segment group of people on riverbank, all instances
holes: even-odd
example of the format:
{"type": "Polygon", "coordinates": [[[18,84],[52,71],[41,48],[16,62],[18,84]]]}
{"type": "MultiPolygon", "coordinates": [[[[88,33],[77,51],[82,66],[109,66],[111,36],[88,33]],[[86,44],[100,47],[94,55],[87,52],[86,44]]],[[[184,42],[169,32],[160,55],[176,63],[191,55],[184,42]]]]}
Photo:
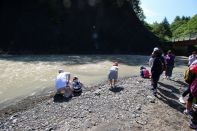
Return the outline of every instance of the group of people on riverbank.
{"type": "MultiPolygon", "coordinates": [[[[151,78],[151,82],[153,93],[156,97],[157,95],[158,82],[159,80],[161,75],[165,72],[164,74],[166,79],[170,81],[175,63],[175,56],[170,49],[164,56],[161,50],[162,49],[157,48],[156,46],[151,54],[150,60],[149,58],[150,73],[146,71],[149,71],[145,67],[141,67],[140,70],[140,75],[144,78],[151,78]]],[[[191,90],[191,86],[196,87],[196,93],[197,91],[197,82],[196,78],[197,74],[197,58],[195,50],[190,57],[189,55],[188,62],[188,68],[190,72],[191,76],[190,81],[188,84],[188,88],[182,95],[179,99],[180,103],[186,104],[186,108],[183,113],[187,115],[192,115],[192,119],[190,119],[190,127],[196,129],[197,127],[197,110],[197,105],[193,104],[196,99],[194,94],[192,94],[191,90]],[[189,96],[186,103],[183,99],[183,98],[189,94],[189,96]]],[[[79,81],[79,78],[75,76],[71,81],[71,76],[70,72],[66,72],[61,69],[60,69],[57,76],[56,80],[56,84],[57,94],[59,94],[63,96],[63,98],[68,99],[72,98],[73,94],[78,93],[82,93],[82,88],[83,84],[79,81]]],[[[108,77],[109,82],[110,86],[111,89],[116,88],[116,84],[118,77],[118,72],[119,68],[118,66],[118,62],[114,62],[112,66],[109,70],[108,77]]]]}
{"type": "MultiPolygon", "coordinates": [[[[55,100],[57,96],[61,96],[56,99],[63,99],[67,100],[71,98],[72,98],[72,96],[80,95],[82,92],[82,88],[83,84],[80,82],[78,77],[76,76],[73,77],[72,81],[70,81],[71,74],[70,72],[66,72],[62,69],[59,69],[58,72],[58,74],[55,81],[55,85],[57,92],[54,98],[55,100]]],[[[110,88],[112,89],[116,87],[116,83],[118,78],[118,62],[114,62],[111,68],[109,69],[108,78],[110,84],[110,88]]]]}
{"type": "MultiPolygon", "coordinates": [[[[153,93],[156,97],[157,93],[158,82],[160,77],[163,72],[165,71],[165,78],[167,79],[171,79],[172,73],[174,67],[175,59],[175,55],[171,53],[173,52],[170,50],[169,49],[166,55],[161,55],[163,54],[161,50],[157,47],[156,46],[153,50],[153,51],[149,60],[149,65],[151,69],[151,73],[150,74],[149,77],[151,77],[151,81],[153,93]]],[[[144,73],[141,74],[145,74],[145,71],[144,73]]],[[[145,70],[146,72],[147,72],[147,70],[145,70]]],[[[150,73],[146,73],[147,74],[149,74],[150,73]]],[[[144,71],[143,69],[142,71],[144,71]]]]}
{"type": "MultiPolygon", "coordinates": [[[[185,104],[186,104],[186,108],[183,112],[185,115],[190,116],[189,128],[197,129],[197,100],[196,102],[197,94],[197,60],[196,51],[195,51],[189,56],[188,61],[188,68],[185,73],[184,76],[185,82],[188,83],[188,87],[187,90],[185,90],[179,99],[180,103],[185,104]],[[184,98],[187,94],[188,96],[187,102],[185,102],[184,98]]],[[[153,88],[152,87],[153,93],[155,96],[157,93],[157,84],[161,74],[165,71],[165,78],[170,79],[170,78],[172,75],[172,71],[174,67],[174,63],[175,57],[170,50],[167,53],[167,55],[163,56],[159,48],[155,47],[153,51],[152,56],[149,61],[149,64],[151,68],[151,80],[153,88]]]]}

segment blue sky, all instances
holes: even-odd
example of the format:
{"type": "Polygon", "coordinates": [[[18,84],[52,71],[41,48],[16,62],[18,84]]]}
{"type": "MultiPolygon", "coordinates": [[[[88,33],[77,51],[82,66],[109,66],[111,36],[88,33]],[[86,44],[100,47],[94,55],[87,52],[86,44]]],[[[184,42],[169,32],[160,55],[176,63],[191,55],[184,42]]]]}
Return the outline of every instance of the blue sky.
{"type": "Polygon", "coordinates": [[[197,0],[141,0],[141,6],[143,10],[146,17],[145,21],[152,24],[154,21],[160,22],[166,17],[170,24],[173,21],[176,16],[195,16],[193,15],[197,14],[197,0]]]}

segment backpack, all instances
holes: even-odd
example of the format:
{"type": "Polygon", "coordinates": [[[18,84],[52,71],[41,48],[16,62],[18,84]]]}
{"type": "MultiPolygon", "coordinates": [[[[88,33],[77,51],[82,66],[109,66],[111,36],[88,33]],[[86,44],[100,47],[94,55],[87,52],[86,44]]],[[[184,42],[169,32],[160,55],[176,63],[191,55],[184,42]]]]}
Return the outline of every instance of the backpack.
{"type": "Polygon", "coordinates": [[[197,78],[195,78],[195,80],[191,83],[190,87],[190,91],[193,96],[197,98],[197,78]]]}
{"type": "Polygon", "coordinates": [[[158,73],[162,74],[163,72],[164,70],[165,72],[166,67],[163,57],[159,57],[154,59],[157,61],[156,69],[158,73]]]}
{"type": "Polygon", "coordinates": [[[162,69],[161,67],[161,72],[165,71],[166,69],[166,65],[165,60],[162,56],[160,59],[161,65],[162,69]]]}
{"type": "Polygon", "coordinates": [[[192,73],[192,72],[189,67],[187,70],[186,68],[184,75],[184,79],[186,83],[191,84],[194,79],[195,75],[196,74],[192,73]]]}

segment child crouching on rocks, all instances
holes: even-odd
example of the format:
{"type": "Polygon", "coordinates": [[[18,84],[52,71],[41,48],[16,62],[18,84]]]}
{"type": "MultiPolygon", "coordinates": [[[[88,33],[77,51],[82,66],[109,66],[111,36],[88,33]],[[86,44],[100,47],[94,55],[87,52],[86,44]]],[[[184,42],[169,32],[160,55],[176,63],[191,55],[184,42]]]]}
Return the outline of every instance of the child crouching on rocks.
{"type": "Polygon", "coordinates": [[[111,88],[115,87],[118,77],[118,62],[114,62],[113,66],[111,67],[109,71],[108,78],[111,88]]]}
{"type": "Polygon", "coordinates": [[[72,86],[73,90],[73,94],[76,95],[80,95],[82,92],[82,87],[83,85],[79,80],[77,76],[75,76],[74,78],[73,76],[72,86]]]}
{"type": "Polygon", "coordinates": [[[140,69],[140,76],[143,78],[150,78],[150,73],[148,69],[147,69],[143,66],[141,66],[140,69]]]}

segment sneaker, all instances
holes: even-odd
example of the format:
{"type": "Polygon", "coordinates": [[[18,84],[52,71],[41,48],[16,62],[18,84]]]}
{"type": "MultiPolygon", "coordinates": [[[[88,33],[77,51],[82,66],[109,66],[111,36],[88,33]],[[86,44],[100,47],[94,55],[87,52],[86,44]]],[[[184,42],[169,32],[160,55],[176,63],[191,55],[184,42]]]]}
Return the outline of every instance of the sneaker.
{"type": "Polygon", "coordinates": [[[184,114],[189,117],[193,116],[192,115],[192,111],[191,111],[187,109],[185,109],[183,113],[184,114]]]}
{"type": "Polygon", "coordinates": [[[183,104],[185,104],[185,101],[182,96],[179,98],[179,102],[183,104]]]}
{"type": "Polygon", "coordinates": [[[183,104],[185,104],[186,103],[183,98],[182,95],[179,99],[179,102],[183,104]]]}
{"type": "Polygon", "coordinates": [[[190,114],[188,113],[190,112],[186,109],[182,112],[186,115],[190,114]]]}

